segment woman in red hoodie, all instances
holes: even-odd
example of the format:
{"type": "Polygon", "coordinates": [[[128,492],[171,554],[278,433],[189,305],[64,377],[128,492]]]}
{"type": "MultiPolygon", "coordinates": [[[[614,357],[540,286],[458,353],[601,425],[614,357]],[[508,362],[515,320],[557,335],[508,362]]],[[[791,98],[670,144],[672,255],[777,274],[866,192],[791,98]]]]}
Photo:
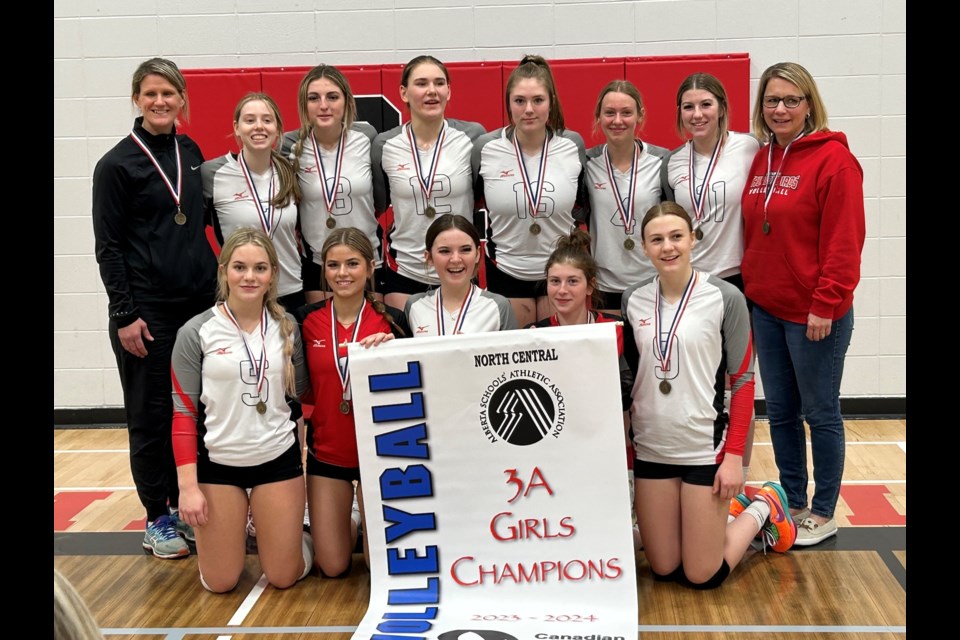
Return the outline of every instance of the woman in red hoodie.
{"type": "Polygon", "coordinates": [[[742,197],[745,241],[745,252],[741,268],[747,297],[753,302],[753,326],[776,461],[798,529],[797,546],[810,546],[836,534],[834,514],[843,473],[845,440],[839,397],[845,355],[854,325],[853,294],[860,277],[860,259],[865,233],[862,168],[849,149],[845,134],[827,129],[827,115],[815,82],[804,66],[783,61],[770,67],[761,75],[753,116],[754,133],[769,143],[756,154],[742,197]],[[806,436],[803,419],[809,424],[815,489],[809,509],[807,496],[806,436]]]}

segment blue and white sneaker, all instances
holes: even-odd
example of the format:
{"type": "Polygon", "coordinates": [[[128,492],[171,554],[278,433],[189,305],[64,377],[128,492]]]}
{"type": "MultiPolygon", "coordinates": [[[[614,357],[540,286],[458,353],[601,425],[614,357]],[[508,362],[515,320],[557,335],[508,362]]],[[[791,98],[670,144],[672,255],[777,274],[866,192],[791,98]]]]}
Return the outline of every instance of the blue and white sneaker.
{"type": "Polygon", "coordinates": [[[179,511],[176,509],[170,509],[170,517],[174,524],[177,533],[187,541],[195,543],[196,540],[193,528],[184,521],[179,518],[179,511]]]}
{"type": "Polygon", "coordinates": [[[142,546],[152,552],[155,557],[166,559],[173,559],[187,556],[191,553],[184,539],[178,534],[173,518],[165,515],[158,518],[147,525],[142,546]]]}

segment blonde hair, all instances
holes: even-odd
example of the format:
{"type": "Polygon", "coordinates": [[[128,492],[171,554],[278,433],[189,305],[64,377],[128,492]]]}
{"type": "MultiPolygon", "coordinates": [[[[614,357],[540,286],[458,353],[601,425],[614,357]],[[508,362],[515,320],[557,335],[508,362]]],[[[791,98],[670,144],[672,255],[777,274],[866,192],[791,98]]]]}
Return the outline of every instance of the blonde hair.
{"type": "Polygon", "coordinates": [[[609,93],[621,93],[633,99],[636,105],[638,118],[636,129],[641,129],[645,121],[645,110],[642,97],[638,89],[630,82],[626,80],[613,80],[602,89],[597,100],[594,111],[594,122],[592,126],[592,133],[598,133],[603,100],[609,93]]]}
{"type": "Polygon", "coordinates": [[[292,338],[293,323],[278,300],[278,285],[279,261],[273,243],[261,230],[250,227],[240,227],[230,234],[224,243],[218,259],[217,281],[218,285],[218,299],[225,302],[229,296],[229,286],[227,280],[226,271],[234,253],[240,246],[253,245],[263,249],[273,270],[273,275],[263,300],[263,304],[271,318],[279,324],[280,334],[284,346],[283,351],[284,360],[282,373],[284,390],[290,397],[296,397],[296,386],[295,373],[292,358],[294,343],[292,338]]]}
{"type": "Polygon", "coordinates": [[[685,92],[692,90],[705,90],[716,98],[720,112],[718,116],[718,123],[719,139],[723,140],[728,132],[729,122],[729,104],[725,88],[719,79],[708,73],[699,72],[690,75],[681,83],[676,95],[676,105],[677,109],[676,124],[677,132],[681,139],[687,140],[688,134],[683,123],[681,106],[683,101],[682,97],[685,92]]]}
{"type": "Polygon", "coordinates": [[[795,85],[802,93],[810,110],[808,116],[804,122],[804,133],[808,134],[828,130],[828,120],[827,111],[812,75],[800,64],[792,62],[781,62],[768,67],[763,73],[760,78],[754,106],[752,124],[755,135],[762,141],[768,141],[773,139],[773,134],[765,122],[763,100],[768,82],[774,78],[780,78],[795,85]]]}
{"type": "MultiPolygon", "coordinates": [[[[276,170],[279,180],[279,190],[270,204],[277,207],[285,207],[289,205],[291,200],[296,203],[300,201],[300,189],[298,180],[291,163],[273,148],[271,152],[271,160],[276,170]]],[[[278,105],[268,94],[260,92],[250,92],[241,99],[235,108],[233,118],[234,126],[239,122],[243,108],[251,102],[258,101],[263,102],[271,111],[277,126],[278,138],[283,135],[283,121],[278,105]]]]}
{"type": "Polygon", "coordinates": [[[54,567],[54,585],[53,634],[54,640],[103,640],[103,635],[95,619],[83,599],[72,585],[58,570],[54,567]]]}
{"type": "Polygon", "coordinates": [[[135,101],[140,92],[142,81],[149,75],[156,75],[160,76],[173,85],[184,102],[183,106],[180,111],[185,122],[189,120],[189,100],[187,95],[185,78],[175,63],[167,59],[155,57],[141,63],[134,72],[131,83],[132,89],[131,98],[135,101]]]}

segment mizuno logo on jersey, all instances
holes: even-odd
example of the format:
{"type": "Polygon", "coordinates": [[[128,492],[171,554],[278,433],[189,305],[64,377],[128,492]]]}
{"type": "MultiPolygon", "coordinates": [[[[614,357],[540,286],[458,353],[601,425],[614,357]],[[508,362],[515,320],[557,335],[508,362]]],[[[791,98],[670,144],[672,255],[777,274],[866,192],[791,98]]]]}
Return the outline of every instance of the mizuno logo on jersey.
{"type": "Polygon", "coordinates": [[[231,353],[230,348],[228,347],[224,347],[220,348],[216,348],[215,355],[226,355],[231,353]]]}
{"type": "Polygon", "coordinates": [[[512,169],[508,169],[506,170],[501,170],[500,174],[500,178],[514,177],[514,174],[512,169]]]}
{"type": "Polygon", "coordinates": [[[324,348],[325,346],[325,339],[314,339],[313,342],[313,347],[316,348],[324,348]]]}
{"type": "Polygon", "coordinates": [[[408,171],[410,168],[408,163],[399,163],[397,166],[396,171],[408,171]]]}
{"type": "Polygon", "coordinates": [[[607,184],[605,183],[594,183],[595,185],[595,189],[600,190],[604,190],[606,189],[605,185],[607,184]]]}
{"type": "Polygon", "coordinates": [[[644,327],[649,326],[650,324],[651,318],[647,317],[649,318],[640,318],[639,321],[639,326],[644,327]]]}
{"type": "Polygon", "coordinates": [[[425,325],[421,326],[417,326],[416,334],[421,334],[428,333],[428,329],[430,325],[425,325]]]}
{"type": "Polygon", "coordinates": [[[302,172],[305,173],[310,174],[316,172],[316,166],[305,166],[307,167],[302,167],[302,172]]]}
{"type": "Polygon", "coordinates": [[[240,191],[242,192],[235,193],[234,196],[234,200],[236,201],[240,200],[249,199],[249,197],[245,191],[240,191]]]}
{"type": "Polygon", "coordinates": [[[689,176],[687,175],[683,175],[678,177],[678,185],[683,183],[689,180],[689,176]]]}

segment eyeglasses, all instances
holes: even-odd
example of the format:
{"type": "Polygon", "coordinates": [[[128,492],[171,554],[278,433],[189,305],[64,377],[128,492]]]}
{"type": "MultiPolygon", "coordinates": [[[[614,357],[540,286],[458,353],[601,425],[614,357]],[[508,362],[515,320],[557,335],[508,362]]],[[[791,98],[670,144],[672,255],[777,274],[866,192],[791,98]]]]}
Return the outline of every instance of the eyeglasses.
{"type": "Polygon", "coordinates": [[[782,101],[785,107],[789,109],[797,108],[806,98],[805,96],[786,96],[782,97],[770,96],[765,96],[762,101],[764,107],[770,109],[776,109],[781,101],[782,101]]]}

